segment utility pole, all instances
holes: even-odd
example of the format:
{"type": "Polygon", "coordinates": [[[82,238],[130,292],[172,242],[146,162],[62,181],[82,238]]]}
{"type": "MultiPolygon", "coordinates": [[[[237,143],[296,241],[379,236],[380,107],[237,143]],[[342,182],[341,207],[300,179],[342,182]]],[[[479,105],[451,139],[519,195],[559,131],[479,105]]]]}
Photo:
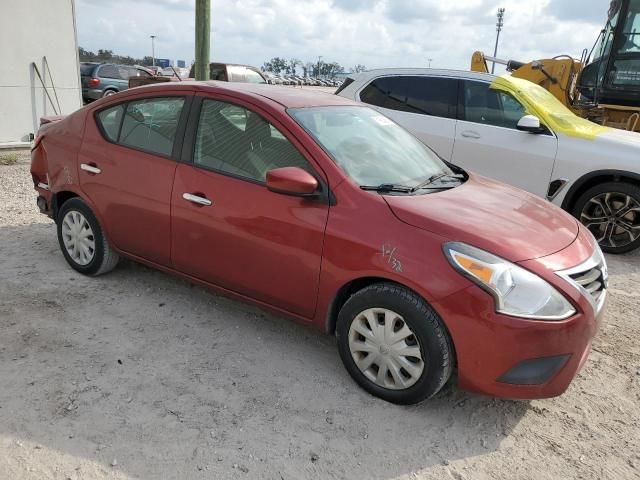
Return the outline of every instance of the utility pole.
{"type": "Polygon", "coordinates": [[[152,66],[155,67],[155,52],[154,41],[156,37],[156,35],[150,35],[152,47],[152,66]]]}
{"type": "Polygon", "coordinates": [[[317,76],[319,79],[320,75],[320,67],[321,59],[324,57],[322,56],[318,56],[317,71],[317,76]]]}
{"type": "MultiPolygon", "coordinates": [[[[499,8],[497,14],[497,18],[496,29],[497,33],[495,46],[494,51],[494,58],[498,57],[497,56],[499,40],[501,31],[504,25],[504,18],[505,8],[499,8]]],[[[495,62],[492,63],[492,69],[491,73],[493,74],[495,70],[495,62]]]]}
{"type": "Polygon", "coordinates": [[[427,61],[428,59],[428,68],[431,68],[431,64],[433,60],[432,58],[428,58],[427,61]]]}
{"type": "Polygon", "coordinates": [[[210,0],[196,0],[195,19],[195,76],[196,80],[209,80],[210,44],[210,31],[211,27],[210,8],[210,0]]]}

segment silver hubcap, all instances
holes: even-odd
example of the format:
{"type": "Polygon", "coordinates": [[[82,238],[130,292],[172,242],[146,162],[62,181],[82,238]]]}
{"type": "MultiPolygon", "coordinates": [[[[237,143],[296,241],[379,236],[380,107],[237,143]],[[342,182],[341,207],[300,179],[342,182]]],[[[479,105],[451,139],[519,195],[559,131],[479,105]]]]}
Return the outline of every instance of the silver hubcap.
{"type": "Polygon", "coordinates": [[[69,211],[63,218],[61,230],[64,245],[68,254],[74,262],[82,266],[89,264],[92,260],[95,254],[95,239],[94,234],[87,220],[82,213],[75,211],[69,211]]]}
{"type": "Polygon", "coordinates": [[[590,200],[583,209],[580,220],[595,236],[600,245],[608,247],[625,247],[640,238],[640,203],[632,197],[621,193],[609,192],[598,195],[590,200]]]}
{"type": "Polygon", "coordinates": [[[398,390],[407,389],[413,385],[420,379],[425,367],[421,349],[416,336],[400,315],[390,310],[381,308],[372,308],[362,312],[355,317],[351,325],[348,338],[351,355],[360,371],[370,380],[376,384],[387,389],[398,390]]]}

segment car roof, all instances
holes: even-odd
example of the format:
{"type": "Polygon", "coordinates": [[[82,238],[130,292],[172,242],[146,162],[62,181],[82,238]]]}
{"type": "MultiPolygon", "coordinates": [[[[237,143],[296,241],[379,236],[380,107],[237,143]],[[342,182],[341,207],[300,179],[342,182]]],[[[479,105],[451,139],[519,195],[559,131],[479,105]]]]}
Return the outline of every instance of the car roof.
{"type": "Polygon", "coordinates": [[[460,70],[448,69],[416,68],[386,68],[382,69],[376,69],[347,76],[359,81],[377,77],[399,75],[424,75],[450,77],[486,81],[491,82],[497,78],[495,75],[484,73],[460,70]]]}
{"type": "Polygon", "coordinates": [[[154,84],[138,87],[129,90],[129,92],[141,92],[143,88],[145,92],[154,93],[169,90],[173,91],[177,90],[200,91],[239,93],[249,97],[271,100],[287,108],[299,108],[317,106],[336,106],[343,105],[362,106],[362,105],[342,97],[329,93],[306,89],[289,88],[265,84],[260,84],[214,81],[189,81],[154,84]]]}

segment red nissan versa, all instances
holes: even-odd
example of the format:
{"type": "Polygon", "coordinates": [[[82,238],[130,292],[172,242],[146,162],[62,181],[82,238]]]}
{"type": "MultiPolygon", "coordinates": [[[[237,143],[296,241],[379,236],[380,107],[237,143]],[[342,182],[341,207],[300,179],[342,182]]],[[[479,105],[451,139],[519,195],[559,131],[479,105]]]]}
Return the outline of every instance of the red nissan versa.
{"type": "Polygon", "coordinates": [[[32,171],[40,209],[55,220],[62,253],[73,269],[88,275],[104,274],[115,267],[120,257],[126,257],[257,304],[336,335],[340,355],[350,375],[367,391],[393,403],[412,404],[436,394],[457,368],[460,388],[496,396],[524,399],[550,397],[563,393],[586,360],[605,302],[608,275],[604,259],[591,234],[562,210],[529,194],[446,164],[401,127],[373,110],[334,95],[248,84],[182,82],[140,87],[98,101],[41,128],[32,151],[32,171]]]}

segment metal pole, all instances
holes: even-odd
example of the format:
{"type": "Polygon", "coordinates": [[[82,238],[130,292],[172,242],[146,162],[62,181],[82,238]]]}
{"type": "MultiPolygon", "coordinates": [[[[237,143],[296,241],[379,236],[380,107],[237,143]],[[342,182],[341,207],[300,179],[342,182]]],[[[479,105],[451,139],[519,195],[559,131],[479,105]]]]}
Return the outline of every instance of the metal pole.
{"type": "Polygon", "coordinates": [[[319,79],[320,75],[320,63],[323,56],[318,56],[317,71],[317,76],[319,79]]]}
{"type": "Polygon", "coordinates": [[[431,58],[426,59],[428,60],[428,68],[431,68],[431,64],[433,59],[431,58]]]}
{"type": "Polygon", "coordinates": [[[152,48],[152,66],[155,67],[155,52],[154,41],[156,37],[155,35],[151,35],[150,38],[151,38],[152,48]]]}
{"type": "MultiPolygon", "coordinates": [[[[493,57],[497,57],[498,47],[501,30],[504,25],[504,18],[505,8],[498,8],[496,28],[497,33],[493,57]]],[[[491,73],[494,74],[495,68],[495,61],[492,65],[491,73]]]]}
{"type": "Polygon", "coordinates": [[[210,44],[210,31],[211,27],[210,8],[210,0],[196,0],[195,21],[195,76],[196,80],[209,80],[210,44]]]}

